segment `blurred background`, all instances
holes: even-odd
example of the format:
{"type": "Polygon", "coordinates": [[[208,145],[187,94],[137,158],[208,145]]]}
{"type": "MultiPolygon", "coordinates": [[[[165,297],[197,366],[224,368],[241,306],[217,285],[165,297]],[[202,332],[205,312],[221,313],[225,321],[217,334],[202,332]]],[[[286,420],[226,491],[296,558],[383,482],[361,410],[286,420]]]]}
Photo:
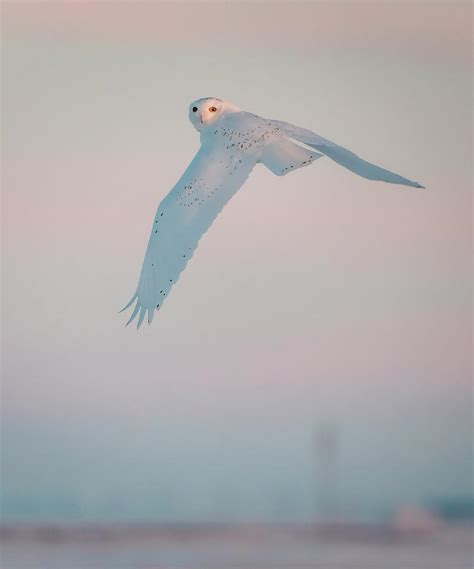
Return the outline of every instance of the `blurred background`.
{"type": "Polygon", "coordinates": [[[355,550],[374,551],[388,540],[396,554],[364,559],[359,566],[377,568],[419,555],[417,567],[470,567],[470,545],[464,529],[472,518],[471,223],[472,146],[471,26],[473,6],[468,2],[209,3],[205,2],[9,2],[2,2],[2,258],[2,501],[3,569],[22,567],[215,567],[320,567],[359,567],[355,550]],[[156,206],[185,170],[200,142],[186,115],[189,102],[205,95],[229,99],[244,109],[309,128],[373,162],[427,185],[425,191],[363,180],[327,159],[279,179],[260,165],[213,225],[153,325],[136,332],[118,312],[134,292],[156,206]],[[221,544],[235,538],[237,551],[272,539],[280,531],[273,545],[241,561],[221,544]],[[131,557],[116,548],[143,540],[131,557]]]}

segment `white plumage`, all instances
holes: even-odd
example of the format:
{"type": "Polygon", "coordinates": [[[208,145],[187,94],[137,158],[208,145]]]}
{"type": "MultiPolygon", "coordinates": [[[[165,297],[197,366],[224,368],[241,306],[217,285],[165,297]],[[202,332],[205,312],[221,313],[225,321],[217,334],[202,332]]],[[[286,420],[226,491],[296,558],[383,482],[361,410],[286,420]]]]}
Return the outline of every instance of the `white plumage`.
{"type": "Polygon", "coordinates": [[[280,121],[265,119],[253,114],[241,111],[231,103],[214,98],[204,98],[191,103],[189,110],[189,119],[201,135],[201,147],[183,175],[159,206],[153,222],[151,233],[136,292],[122,311],[135,304],[127,325],[138,316],[137,329],[146,317],[150,324],[156,311],[161,309],[164,301],[194,252],[201,237],[205,233],[224,206],[243,184],[257,162],[261,162],[277,175],[282,175],[311,163],[324,155],[365,178],[420,188],[424,186],[363,160],[348,150],[308,130],[280,121]],[[309,147],[301,146],[292,141],[296,141],[309,147]]]}

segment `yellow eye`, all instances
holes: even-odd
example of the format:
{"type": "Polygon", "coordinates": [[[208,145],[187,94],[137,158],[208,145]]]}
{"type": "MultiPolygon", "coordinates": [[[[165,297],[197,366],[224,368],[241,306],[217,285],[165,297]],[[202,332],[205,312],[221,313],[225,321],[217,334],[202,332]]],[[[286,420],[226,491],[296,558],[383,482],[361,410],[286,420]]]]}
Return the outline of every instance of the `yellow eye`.
{"type": "Polygon", "coordinates": [[[208,110],[211,112],[216,112],[217,110],[218,109],[214,106],[210,106],[208,110]]]}

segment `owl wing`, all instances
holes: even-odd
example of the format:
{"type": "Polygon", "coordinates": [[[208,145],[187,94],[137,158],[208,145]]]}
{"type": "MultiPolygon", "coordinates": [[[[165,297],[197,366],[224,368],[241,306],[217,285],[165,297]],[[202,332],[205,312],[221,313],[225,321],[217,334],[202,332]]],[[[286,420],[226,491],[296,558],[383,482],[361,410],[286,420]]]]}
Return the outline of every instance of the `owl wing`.
{"type": "Polygon", "coordinates": [[[364,160],[349,150],[326,139],[309,130],[282,121],[270,120],[271,126],[281,133],[295,140],[303,143],[315,149],[346,168],[363,177],[372,180],[376,180],[419,188],[423,188],[424,186],[364,160]]]}
{"type": "Polygon", "coordinates": [[[225,205],[244,183],[256,162],[253,156],[236,154],[228,151],[225,146],[209,143],[203,144],[182,177],[160,204],[153,221],[151,232],[136,292],[132,298],[122,311],[135,304],[127,325],[138,316],[137,329],[141,326],[146,314],[149,324],[153,319],[154,311],[160,309],[171,288],[175,284],[194,252],[201,237],[207,230],[225,205]]]}

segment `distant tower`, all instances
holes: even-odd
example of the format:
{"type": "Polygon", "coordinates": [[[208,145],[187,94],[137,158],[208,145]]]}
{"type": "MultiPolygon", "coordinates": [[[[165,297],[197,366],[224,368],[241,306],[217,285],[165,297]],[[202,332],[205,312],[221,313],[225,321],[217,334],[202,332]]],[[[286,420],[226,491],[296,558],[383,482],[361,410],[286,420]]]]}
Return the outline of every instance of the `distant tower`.
{"type": "Polygon", "coordinates": [[[340,430],[337,425],[331,424],[323,424],[316,428],[315,437],[315,444],[317,464],[317,509],[318,517],[327,522],[338,522],[340,514],[340,481],[339,477],[340,459],[340,430]]]}

